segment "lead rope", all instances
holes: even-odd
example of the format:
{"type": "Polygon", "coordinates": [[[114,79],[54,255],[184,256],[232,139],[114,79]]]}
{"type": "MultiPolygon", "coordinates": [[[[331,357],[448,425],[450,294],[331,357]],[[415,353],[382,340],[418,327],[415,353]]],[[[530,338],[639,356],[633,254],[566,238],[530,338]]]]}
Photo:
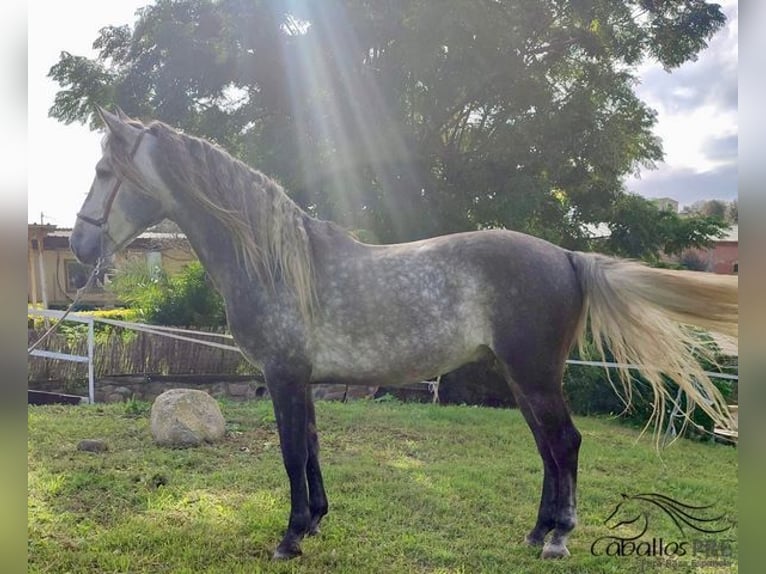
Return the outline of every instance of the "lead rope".
{"type": "MultiPolygon", "coordinates": [[[[53,333],[60,327],[64,320],[74,309],[85,293],[89,288],[98,274],[105,259],[103,255],[97,259],[96,264],[93,269],[85,284],[78,289],[73,300],[64,313],[57,321],[49,327],[43,335],[28,348],[28,355],[34,350],[53,333]]],[[[104,254],[104,242],[105,238],[108,233],[108,225],[107,221],[108,215],[108,210],[102,217],[102,221],[98,222],[97,225],[100,229],[100,235],[99,239],[100,247],[100,253],[104,254]]],[[[114,194],[116,195],[116,191],[119,185],[115,186],[114,194]]],[[[138,137],[139,143],[141,138],[138,137]]]]}
{"type": "MultiPolygon", "coordinates": [[[[83,286],[78,289],[64,314],[52,325],[48,329],[44,334],[27,349],[27,355],[33,351],[52,334],[57,331],[66,318],[74,309],[75,305],[80,302],[84,293],[88,290],[101,269],[101,266],[105,260],[103,256],[96,259],[96,265],[90,273],[90,276],[83,286]]],[[[103,225],[101,225],[101,235],[100,239],[101,247],[101,253],[104,253],[104,237],[106,231],[103,225]]]]}
{"type": "MultiPolygon", "coordinates": [[[[62,316],[36,341],[28,349],[28,354],[30,353],[54,332],[57,330],[63,321],[70,313],[86,291],[90,286],[100,270],[104,259],[100,256],[90,276],[84,285],[77,290],[75,297],[72,302],[62,316]]],[[[101,217],[97,220],[78,212],[77,217],[99,228],[101,232],[100,237],[100,253],[104,254],[104,240],[108,233],[108,218],[114,201],[123,179],[118,178],[106,200],[101,217]]],[[[143,137],[147,130],[143,128],[138,135],[129,153],[129,158],[132,160],[136,154],[143,137]]]]}
{"type": "Polygon", "coordinates": [[[45,340],[60,327],[64,320],[73,310],[84,294],[90,287],[95,278],[99,272],[104,259],[103,258],[99,258],[87,281],[82,287],[78,289],[72,302],[61,317],[52,325],[47,330],[43,335],[28,348],[28,355],[41,344],[45,340]]]}

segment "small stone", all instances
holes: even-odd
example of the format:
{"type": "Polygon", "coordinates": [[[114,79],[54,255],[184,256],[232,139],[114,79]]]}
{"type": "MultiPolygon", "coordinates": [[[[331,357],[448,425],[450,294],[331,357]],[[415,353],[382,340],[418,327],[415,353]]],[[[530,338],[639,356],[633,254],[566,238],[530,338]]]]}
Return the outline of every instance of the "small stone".
{"type": "Polygon", "coordinates": [[[160,487],[160,486],[164,486],[168,484],[168,479],[165,475],[160,473],[155,473],[150,480],[150,484],[156,489],[160,487]]]}
{"type": "Polygon", "coordinates": [[[105,452],[109,449],[105,441],[100,439],[84,439],[79,442],[77,446],[77,450],[81,451],[98,453],[105,452]]]}

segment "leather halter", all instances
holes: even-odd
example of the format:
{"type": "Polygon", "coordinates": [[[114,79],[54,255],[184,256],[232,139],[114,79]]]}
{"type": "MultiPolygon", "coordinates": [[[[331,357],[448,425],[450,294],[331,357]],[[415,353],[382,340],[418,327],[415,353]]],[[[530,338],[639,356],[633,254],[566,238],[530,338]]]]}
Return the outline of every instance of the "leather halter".
{"type": "MultiPolygon", "coordinates": [[[[124,179],[118,177],[107,197],[101,217],[97,218],[91,217],[80,212],[76,213],[76,217],[90,224],[103,229],[107,221],[113,204],[123,180],[124,179]]],[[[146,130],[142,129],[138,135],[129,153],[129,159],[132,160],[137,152],[146,130]]]]}

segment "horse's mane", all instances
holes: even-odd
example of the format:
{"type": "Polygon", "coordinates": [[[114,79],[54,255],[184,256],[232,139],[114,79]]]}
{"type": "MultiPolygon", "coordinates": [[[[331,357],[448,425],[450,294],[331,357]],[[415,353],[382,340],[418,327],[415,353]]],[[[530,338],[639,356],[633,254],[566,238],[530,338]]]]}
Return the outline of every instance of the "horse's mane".
{"type": "Polygon", "coordinates": [[[294,292],[301,312],[306,317],[311,314],[315,299],[311,251],[308,235],[304,223],[308,215],[291,200],[279,184],[233,157],[221,148],[201,139],[181,133],[161,122],[154,121],[148,128],[156,139],[157,153],[161,159],[155,163],[158,173],[171,189],[181,191],[220,222],[230,231],[237,249],[237,257],[250,277],[258,279],[273,289],[279,281],[294,292]]]}

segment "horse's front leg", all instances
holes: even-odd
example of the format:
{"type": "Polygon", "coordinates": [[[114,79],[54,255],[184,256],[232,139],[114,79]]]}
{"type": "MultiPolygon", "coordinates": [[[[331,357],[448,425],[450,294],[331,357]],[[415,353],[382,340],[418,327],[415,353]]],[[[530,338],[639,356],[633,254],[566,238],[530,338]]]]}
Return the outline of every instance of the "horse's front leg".
{"type": "Polygon", "coordinates": [[[315,411],[311,391],[309,391],[307,399],[308,421],[308,444],[307,479],[309,490],[309,502],[311,517],[309,535],[318,534],[320,521],[328,513],[328,503],[324,487],[319,461],[319,446],[318,433],[316,425],[315,411]]]}
{"type": "Polygon", "coordinates": [[[300,543],[304,536],[310,531],[312,519],[309,503],[307,477],[308,447],[309,395],[308,376],[293,370],[272,369],[265,372],[266,381],[271,395],[279,433],[283,462],[289,478],[291,497],[291,510],[287,529],[273,556],[277,559],[289,559],[301,554],[300,543]]]}

